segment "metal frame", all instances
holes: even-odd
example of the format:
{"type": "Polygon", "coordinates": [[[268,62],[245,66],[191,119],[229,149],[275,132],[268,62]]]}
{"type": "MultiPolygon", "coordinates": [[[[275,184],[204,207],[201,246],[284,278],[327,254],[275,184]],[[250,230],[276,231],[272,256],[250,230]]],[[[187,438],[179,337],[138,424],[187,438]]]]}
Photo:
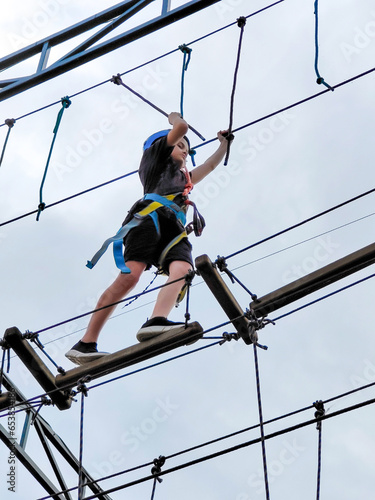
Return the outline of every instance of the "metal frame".
{"type": "MultiPolygon", "coordinates": [[[[16,457],[33,476],[52,498],[60,500],[72,500],[70,492],[62,493],[58,493],[67,489],[65,481],[52,447],[52,445],[55,449],[66,462],[78,475],[80,468],[78,460],[62,440],[49,425],[40,415],[37,410],[30,405],[25,397],[7,376],[3,373],[3,385],[9,392],[5,394],[12,393],[12,398],[8,398],[14,405],[14,399],[17,403],[17,409],[25,409],[26,413],[22,435],[18,443],[0,423],[0,440],[13,452],[16,457]],[[59,486],[56,486],[52,480],[50,472],[46,473],[35,463],[31,457],[25,450],[31,422],[32,422],[39,438],[56,477],[59,486]]],[[[83,483],[88,488],[101,500],[112,500],[107,494],[104,494],[102,489],[84,468],[81,468],[81,472],[83,476],[83,483]]],[[[2,411],[6,407],[2,405],[2,411]]]]}
{"type": "Polygon", "coordinates": [[[53,35],[0,59],[0,72],[34,56],[40,54],[36,72],[31,75],[0,81],[0,101],[5,100],[22,92],[58,76],[149,34],[220,1],[221,0],[192,0],[175,9],[170,10],[170,0],[161,0],[161,15],[143,24],[125,32],[100,44],[92,46],[99,40],[155,0],[126,0],[114,6],[53,35]],[[47,68],[48,58],[52,48],[104,23],[109,22],[106,26],[47,68]]]}

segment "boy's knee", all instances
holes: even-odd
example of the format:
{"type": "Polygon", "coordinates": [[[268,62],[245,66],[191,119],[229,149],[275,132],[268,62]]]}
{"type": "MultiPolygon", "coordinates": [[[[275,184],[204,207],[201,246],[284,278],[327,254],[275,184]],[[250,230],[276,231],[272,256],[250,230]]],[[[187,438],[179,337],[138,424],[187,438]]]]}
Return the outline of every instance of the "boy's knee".
{"type": "Polygon", "coordinates": [[[192,267],[190,263],[185,261],[172,261],[169,267],[169,274],[175,276],[181,277],[189,273],[190,270],[192,270],[192,267]]]}

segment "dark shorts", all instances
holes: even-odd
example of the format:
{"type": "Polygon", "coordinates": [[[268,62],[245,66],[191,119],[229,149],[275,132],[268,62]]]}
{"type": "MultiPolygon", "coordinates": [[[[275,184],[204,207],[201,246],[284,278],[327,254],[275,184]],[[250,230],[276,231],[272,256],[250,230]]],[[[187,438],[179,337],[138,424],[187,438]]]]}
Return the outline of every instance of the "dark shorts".
{"type": "MultiPolygon", "coordinates": [[[[159,215],[160,234],[158,234],[154,223],[151,217],[146,217],[144,221],[139,225],[131,230],[125,239],[125,245],[124,256],[125,262],[130,261],[136,261],[145,263],[148,269],[153,265],[159,268],[159,257],[170,241],[181,233],[183,227],[175,220],[173,220],[159,215]]],[[[191,264],[193,269],[192,252],[192,247],[187,237],[182,240],[171,248],[167,254],[163,264],[163,271],[168,275],[169,265],[172,261],[185,261],[191,264]]]]}

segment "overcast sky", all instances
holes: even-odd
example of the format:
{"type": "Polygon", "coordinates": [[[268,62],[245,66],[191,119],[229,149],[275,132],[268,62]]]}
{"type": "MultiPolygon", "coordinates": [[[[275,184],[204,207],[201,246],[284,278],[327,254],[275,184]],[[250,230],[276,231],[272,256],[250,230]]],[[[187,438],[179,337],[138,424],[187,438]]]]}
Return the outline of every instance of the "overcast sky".
{"type": "MultiPolygon", "coordinates": [[[[191,236],[195,257],[206,254],[213,260],[236,252],[373,188],[374,77],[372,73],[249,127],[245,125],[325,90],[315,82],[314,0],[287,0],[246,20],[235,98],[233,128],[238,128],[227,167],[222,165],[191,192],[208,225],[200,239],[191,236]]],[[[218,130],[228,127],[232,86],[240,31],[236,24],[211,36],[204,36],[272,3],[261,0],[224,0],[198,13],[1,103],[0,123],[57,102],[54,106],[15,121],[0,169],[0,223],[37,209],[40,186],[62,97],[72,95],[126,71],[123,81],[166,112],[179,111],[182,59],[181,44],[192,44],[191,62],[185,75],[184,118],[208,140],[215,138],[218,130]]],[[[83,466],[97,479],[170,455],[259,423],[253,349],[241,340],[211,347],[90,390],[85,401],[83,466]]],[[[37,223],[35,214],[0,227],[1,328],[36,331],[92,310],[99,296],[117,274],[110,250],[92,271],[84,266],[106,238],[116,232],[132,204],[143,194],[137,174],[45,210],[37,223]]],[[[270,420],[375,381],[375,342],[373,332],[373,278],[277,320],[259,332],[259,341],[269,347],[258,351],[264,421],[270,420]]],[[[43,200],[47,205],[137,169],[146,136],[169,125],[165,117],[121,87],[108,83],[74,97],[69,108],[64,111],[43,190],[43,200]]],[[[260,297],[374,242],[374,195],[368,195],[327,215],[227,259],[228,266],[246,287],[260,297]]],[[[372,405],[323,421],[321,498],[354,500],[373,496],[375,452],[374,409],[372,405]]],[[[375,10],[372,0],[326,0],[319,3],[319,71],[327,83],[334,86],[373,68],[375,52],[375,10]]],[[[261,447],[256,444],[168,475],[156,487],[155,500],[260,500],[265,498],[261,447]]],[[[3,57],[114,5],[111,0],[23,0],[2,5],[0,40],[3,57]]],[[[316,498],[318,432],[314,424],[266,441],[270,496],[274,500],[316,498]]],[[[100,336],[99,349],[111,352],[136,344],[135,334],[152,310],[157,293],[151,292],[124,309],[120,305],[100,336]]],[[[39,334],[50,356],[67,370],[74,367],[63,355],[80,338],[88,321],[86,317],[39,334]]],[[[194,278],[190,302],[191,318],[207,330],[227,320],[225,314],[200,277],[194,278]]],[[[40,413],[78,458],[79,450],[80,398],[66,411],[44,406],[40,413]]],[[[47,494],[19,462],[16,467],[16,493],[7,491],[8,449],[0,445],[0,482],[3,499],[31,500],[47,494]]],[[[164,470],[259,437],[259,428],[166,461],[164,470]]],[[[373,274],[372,266],[275,312],[270,320],[373,274]]],[[[28,399],[42,393],[42,389],[12,353],[10,377],[28,399]]],[[[111,494],[112,499],[145,500],[151,497],[152,481],[111,494]]],[[[107,39],[159,15],[162,0],[156,0],[107,39]]],[[[207,339],[99,380],[103,381],[218,341],[207,339]]],[[[373,388],[328,403],[325,410],[331,413],[373,397],[373,388]]],[[[313,418],[315,410],[311,409],[264,427],[267,434],[313,418]]],[[[47,472],[47,460],[33,428],[25,451],[47,472]]],[[[38,57],[1,73],[4,79],[31,74],[37,69],[38,57]]],[[[104,490],[150,475],[150,467],[101,483],[104,490]]],[[[52,50],[49,65],[84,40],[87,34],[52,50]]],[[[243,288],[227,282],[244,311],[252,300],[243,288]]],[[[202,162],[216,149],[217,141],[197,148],[196,163],[202,162]]],[[[174,321],[184,320],[185,302],[169,316],[174,321]]],[[[148,271],[137,286],[136,293],[148,285],[154,274],[148,271]]],[[[78,478],[64,465],[68,486],[75,487],[78,478]]],[[[218,337],[234,328],[227,326],[207,334],[218,337]]],[[[21,435],[24,415],[17,417],[17,437],[21,435]]],[[[4,142],[8,127],[0,127],[0,148],[4,142]]],[[[196,147],[203,142],[190,132],[191,143],[196,147]]],[[[172,9],[185,2],[172,0],[172,9]]],[[[0,421],[7,428],[6,414],[0,421]]],[[[153,285],[164,283],[160,276],[153,285]]]]}

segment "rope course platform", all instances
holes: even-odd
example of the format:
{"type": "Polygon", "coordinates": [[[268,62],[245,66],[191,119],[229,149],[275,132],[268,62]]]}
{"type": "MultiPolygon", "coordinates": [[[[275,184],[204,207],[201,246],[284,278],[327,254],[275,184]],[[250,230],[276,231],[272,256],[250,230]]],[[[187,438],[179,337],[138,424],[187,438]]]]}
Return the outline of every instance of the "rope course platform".
{"type": "MultiPolygon", "coordinates": [[[[87,377],[91,380],[143,361],[182,346],[198,341],[203,336],[203,329],[199,323],[194,322],[189,324],[182,332],[176,333],[167,332],[155,338],[124,349],[68,371],[64,371],[55,377],[49,369],[16,327],[8,328],[5,333],[4,338],[42,387],[50,396],[52,400],[60,410],[70,409],[72,396],[68,389],[76,385],[82,377],[87,377]]],[[[3,404],[7,401],[5,397],[3,404]]]]}
{"type": "MultiPolygon", "coordinates": [[[[15,326],[5,331],[2,347],[4,351],[3,364],[0,372],[0,411],[17,406],[19,412],[25,412],[25,423],[18,443],[0,423],[0,440],[7,446],[47,492],[54,499],[72,499],[72,491],[77,489],[78,500],[90,499],[111,500],[107,494],[153,479],[152,500],[157,482],[162,482],[161,476],[253,444],[261,443],[266,500],[270,500],[265,443],[269,439],[298,429],[316,422],[318,432],[318,451],[317,500],[320,494],[322,422],[342,412],[327,415],[322,400],[314,402],[316,418],[273,433],[265,434],[263,418],[257,348],[268,349],[257,342],[257,332],[267,324],[276,322],[279,318],[271,320],[264,319],[271,313],[375,263],[375,242],[259,298],[244,287],[252,295],[247,310],[243,309],[221,276],[226,273],[232,283],[239,282],[227,268],[222,256],[213,263],[207,255],[201,255],[195,259],[196,274],[200,275],[238,333],[223,333],[223,341],[213,345],[222,344],[227,340],[240,338],[254,350],[255,377],[258,401],[259,423],[252,428],[260,428],[260,437],[162,471],[166,457],[161,455],[153,463],[152,475],[104,491],[98,483],[111,476],[94,480],[83,467],[84,402],[88,392],[85,383],[201,340],[207,332],[198,322],[188,323],[189,284],[187,291],[186,321],[184,330],[177,333],[167,332],[147,341],[138,343],[69,370],[58,367],[46,353],[57,369],[56,376],[47,366],[29,340],[34,341],[40,333],[79,318],[72,318],[34,333],[28,332],[24,334],[15,326]],[[53,404],[60,410],[70,409],[77,393],[81,395],[80,455],[78,460],[39,413],[43,405],[53,404]],[[27,400],[5,374],[4,365],[6,353],[10,364],[10,348],[44,390],[44,395],[27,400]],[[57,480],[59,488],[25,450],[29,432],[34,426],[57,480]],[[78,476],[78,487],[69,488],[50,449],[51,443],[78,476]],[[89,486],[92,492],[88,497],[85,491],[89,486]],[[2,381],[7,392],[1,392],[2,381]],[[30,403],[38,397],[42,402],[30,403]]],[[[0,70],[10,67],[33,56],[39,56],[36,72],[29,76],[0,81],[0,101],[10,98],[88,62],[215,4],[221,0],[182,0],[179,7],[171,11],[171,0],[161,0],[161,15],[116,37],[99,44],[99,40],[153,2],[155,0],[126,0],[54,35],[1,59],[0,70]],[[109,24],[48,67],[49,54],[54,47],[105,23],[109,24]]],[[[325,91],[308,97],[232,130],[234,95],[245,16],[237,20],[241,31],[232,95],[229,132],[236,132],[322,95],[325,91]]],[[[136,170],[48,205],[42,201],[42,191],[57,130],[64,106],[59,114],[54,131],[54,136],[41,185],[37,219],[43,210],[128,176],[135,174],[136,170]]],[[[374,68],[342,83],[331,86],[325,83],[318,70],[318,0],[315,0],[316,38],[315,70],[318,78],[317,83],[325,85],[331,91],[374,71],[374,68]]],[[[119,73],[108,81],[122,86],[164,115],[168,114],[125,84],[119,73]]],[[[288,228],[268,238],[278,236],[354,200],[348,201],[288,228]]],[[[1,165],[9,135],[15,121],[8,120],[8,130],[0,160],[1,165]]],[[[0,224],[0,227],[35,213],[31,212],[0,224]]],[[[267,240],[265,239],[226,257],[230,258],[267,240]]],[[[205,142],[204,137],[190,126],[188,127],[205,142]]],[[[193,450],[192,447],[173,455],[178,455],[193,450]]],[[[224,163],[228,162],[230,141],[224,163]]],[[[374,399],[360,404],[375,404],[374,399]]],[[[181,98],[181,117],[183,90],[183,72],[181,98]]],[[[216,140],[211,139],[197,148],[216,140]]],[[[90,311],[80,316],[91,314],[96,311],[90,311]]],[[[351,411],[355,406],[341,411],[351,411]]],[[[280,0],[271,5],[275,5],[285,0],[280,0]]]]}

